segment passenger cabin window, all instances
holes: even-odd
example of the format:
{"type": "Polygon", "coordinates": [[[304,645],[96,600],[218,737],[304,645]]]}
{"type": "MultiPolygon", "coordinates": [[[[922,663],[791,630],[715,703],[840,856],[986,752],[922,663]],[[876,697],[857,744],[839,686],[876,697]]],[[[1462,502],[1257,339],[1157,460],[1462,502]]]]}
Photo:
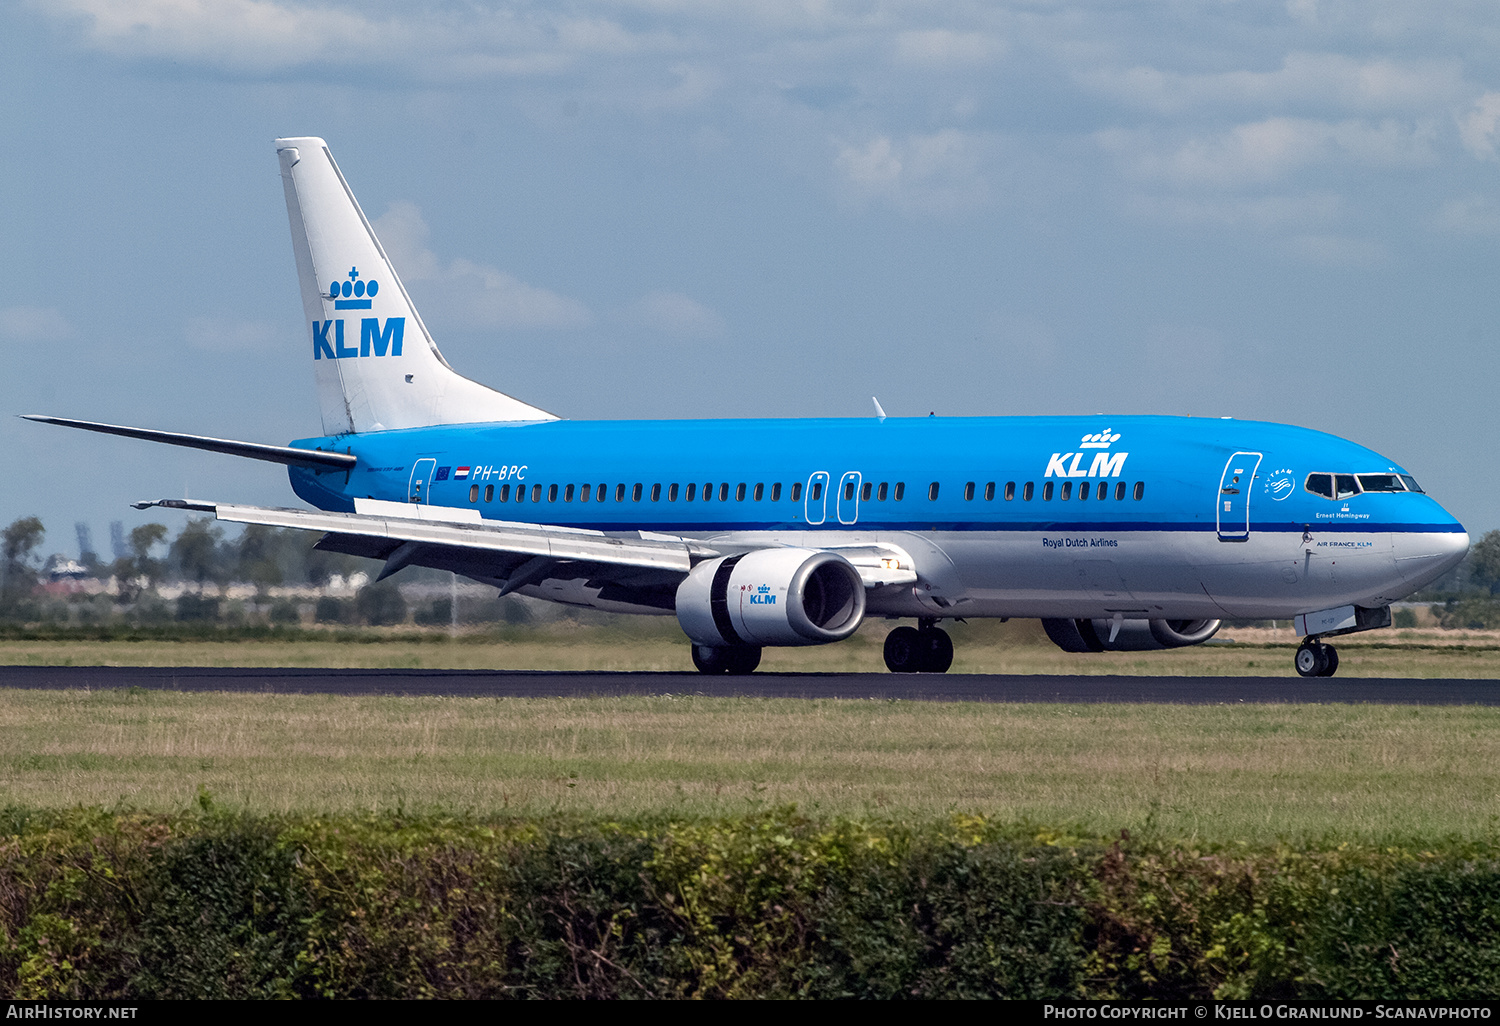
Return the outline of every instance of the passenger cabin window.
{"type": "Polygon", "coordinates": [[[510,497],[511,486],[509,484],[501,485],[500,496],[500,502],[504,503],[509,501],[510,497]]]}
{"type": "Polygon", "coordinates": [[[1362,474],[1357,476],[1358,484],[1363,492],[1402,492],[1406,490],[1400,477],[1394,474],[1362,474]]]}
{"type": "Polygon", "coordinates": [[[897,482],[895,486],[894,497],[895,501],[902,501],[904,497],[904,482],[897,482]]]}
{"type": "Polygon", "coordinates": [[[570,503],[573,501],[575,490],[575,486],[571,484],[565,487],[564,501],[570,503]]]}
{"type": "Polygon", "coordinates": [[[641,501],[644,490],[642,483],[635,483],[632,490],[632,501],[637,502],[641,501]]]}
{"type": "Polygon", "coordinates": [[[558,492],[558,486],[555,484],[551,484],[548,489],[548,502],[554,502],[557,500],[558,492]]]}
{"type": "Polygon", "coordinates": [[[1044,501],[1049,501],[1052,499],[1054,487],[1054,483],[1049,481],[1044,484],[1042,491],[1042,497],[1044,501]]]}
{"type": "Polygon", "coordinates": [[[606,500],[607,492],[607,485],[603,483],[598,485],[596,493],[596,501],[601,503],[606,500]]]}
{"type": "Polygon", "coordinates": [[[735,500],[741,502],[745,500],[747,489],[747,484],[742,482],[737,485],[735,492],[735,500]]]}
{"type": "Polygon", "coordinates": [[[696,499],[697,489],[696,483],[689,483],[687,486],[685,496],[685,501],[690,502],[694,501],[696,499]]]}
{"type": "Polygon", "coordinates": [[[532,486],[531,499],[532,503],[537,503],[541,501],[542,487],[539,483],[532,486]]]}
{"type": "Polygon", "coordinates": [[[853,501],[855,489],[855,484],[852,480],[844,483],[844,501],[853,501]]]}
{"type": "Polygon", "coordinates": [[[929,487],[929,500],[934,501],[938,498],[939,492],[939,482],[932,482],[929,487]]]}
{"type": "Polygon", "coordinates": [[[861,492],[861,501],[869,502],[872,496],[873,484],[872,482],[865,482],[862,487],[861,492]]]}
{"type": "Polygon", "coordinates": [[[661,493],[661,485],[658,483],[653,483],[651,490],[651,501],[656,502],[660,501],[661,493]]]}
{"type": "Polygon", "coordinates": [[[1090,498],[1091,486],[1089,482],[1082,482],[1079,484],[1078,497],[1080,501],[1086,501],[1090,498]]]}
{"type": "Polygon", "coordinates": [[[1062,483],[1060,500],[1064,501],[1071,499],[1072,481],[1062,483]]]}
{"type": "Polygon", "coordinates": [[[771,485],[770,501],[780,501],[781,491],[781,484],[778,482],[771,485]]]}
{"type": "Polygon", "coordinates": [[[1115,501],[1124,501],[1126,490],[1126,482],[1117,482],[1115,489],[1115,501]]]}
{"type": "Polygon", "coordinates": [[[592,493],[592,484],[585,484],[581,486],[580,502],[585,503],[591,501],[592,493]]]}
{"type": "Polygon", "coordinates": [[[711,501],[713,497],[713,487],[712,483],[705,483],[703,487],[703,501],[711,501]]]}
{"type": "Polygon", "coordinates": [[[1030,501],[1033,499],[1034,491],[1034,482],[1026,482],[1023,489],[1023,501],[1030,501]]]}
{"type": "Polygon", "coordinates": [[[995,495],[996,487],[995,482],[988,482],[985,487],[984,492],[984,497],[985,501],[993,501],[995,495]]]}
{"type": "Polygon", "coordinates": [[[886,501],[888,496],[888,482],[881,482],[878,487],[877,494],[877,501],[886,501]]]}
{"type": "Polygon", "coordinates": [[[975,483],[971,481],[966,483],[964,489],[964,497],[966,501],[972,501],[975,493],[975,483]]]}
{"type": "Polygon", "coordinates": [[[822,482],[814,482],[811,487],[811,500],[815,502],[822,499],[822,482]]]}
{"type": "Polygon", "coordinates": [[[1016,486],[1015,482],[1006,482],[1004,489],[1004,501],[1013,501],[1016,493],[1016,486]]]}
{"type": "Polygon", "coordinates": [[[485,485],[484,497],[484,501],[488,503],[492,502],[494,497],[495,487],[493,484],[485,485]]]}
{"type": "Polygon", "coordinates": [[[791,487],[790,494],[790,501],[797,502],[801,501],[802,490],[802,486],[801,482],[794,482],[791,487]]]}
{"type": "Polygon", "coordinates": [[[728,500],[728,494],[729,486],[727,482],[725,483],[721,483],[719,487],[719,501],[723,502],[728,500]]]}
{"type": "Polygon", "coordinates": [[[1144,482],[1136,482],[1133,491],[1133,496],[1134,500],[1139,501],[1143,499],[1144,491],[1145,487],[1144,482]]]}
{"type": "Polygon", "coordinates": [[[1105,500],[1108,496],[1109,486],[1107,482],[1099,481],[1097,489],[1096,498],[1099,502],[1105,500]]]}
{"type": "Polygon", "coordinates": [[[764,494],[764,483],[758,483],[754,486],[753,493],[753,499],[758,502],[763,500],[764,494]]]}
{"type": "Polygon", "coordinates": [[[619,502],[623,502],[625,497],[626,487],[624,483],[621,483],[616,486],[615,501],[619,502]]]}
{"type": "Polygon", "coordinates": [[[679,488],[678,484],[674,483],[670,485],[668,492],[668,502],[676,502],[678,498],[679,488]]]}
{"type": "Polygon", "coordinates": [[[469,502],[474,503],[478,502],[479,487],[476,483],[470,487],[469,494],[469,502]]]}

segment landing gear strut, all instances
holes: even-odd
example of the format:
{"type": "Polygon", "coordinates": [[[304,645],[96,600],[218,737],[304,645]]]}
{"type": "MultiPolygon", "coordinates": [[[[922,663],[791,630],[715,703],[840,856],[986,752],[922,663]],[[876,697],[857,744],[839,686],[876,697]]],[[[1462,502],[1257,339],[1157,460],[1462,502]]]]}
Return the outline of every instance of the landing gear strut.
{"type": "Polygon", "coordinates": [[[1334,675],[1339,665],[1338,653],[1334,647],[1314,638],[1307,638],[1299,647],[1294,658],[1295,669],[1302,677],[1330,677],[1334,675]]]}
{"type": "Polygon", "coordinates": [[[700,673],[712,675],[722,674],[745,675],[753,672],[759,664],[762,654],[762,648],[750,646],[716,647],[695,644],[691,645],[693,663],[700,673]]]}
{"type": "Polygon", "coordinates": [[[884,645],[884,659],[889,670],[898,673],[924,672],[943,673],[951,667],[954,651],[951,639],[945,631],[935,625],[936,621],[920,620],[918,628],[900,626],[889,632],[884,645]]]}

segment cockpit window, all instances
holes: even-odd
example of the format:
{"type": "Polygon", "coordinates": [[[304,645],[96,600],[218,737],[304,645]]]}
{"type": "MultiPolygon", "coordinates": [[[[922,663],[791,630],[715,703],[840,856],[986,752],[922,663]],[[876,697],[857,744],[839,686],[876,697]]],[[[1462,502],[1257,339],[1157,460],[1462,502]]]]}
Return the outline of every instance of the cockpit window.
{"type": "Polygon", "coordinates": [[[1413,492],[1424,493],[1412,476],[1408,475],[1400,475],[1408,490],[1413,492]]]}
{"type": "Polygon", "coordinates": [[[1360,490],[1353,474],[1335,474],[1335,498],[1340,499],[1357,494],[1360,490]]]}
{"type": "Polygon", "coordinates": [[[1304,488],[1309,492],[1330,499],[1334,498],[1333,485],[1333,478],[1331,474],[1321,473],[1308,474],[1304,488]]]}
{"type": "Polygon", "coordinates": [[[1360,474],[1357,478],[1361,489],[1366,492],[1401,492],[1406,490],[1400,477],[1394,474],[1360,474]]]}

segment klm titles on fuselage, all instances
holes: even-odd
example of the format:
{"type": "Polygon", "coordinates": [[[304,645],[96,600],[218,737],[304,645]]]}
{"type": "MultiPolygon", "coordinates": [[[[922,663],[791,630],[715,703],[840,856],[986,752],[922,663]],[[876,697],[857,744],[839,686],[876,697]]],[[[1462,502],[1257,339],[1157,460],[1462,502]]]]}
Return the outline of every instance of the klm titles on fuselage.
{"type": "Polygon", "coordinates": [[[1108,448],[1122,436],[1106,429],[1100,433],[1083,436],[1079,446],[1079,450],[1106,450],[1094,453],[1090,464],[1086,468],[1082,462],[1089,453],[1083,451],[1051,454],[1044,474],[1044,478],[1117,478],[1122,475],[1128,452],[1108,453],[1108,448]]]}
{"type": "MultiPolygon", "coordinates": [[[[390,317],[382,324],[378,317],[361,318],[359,345],[346,344],[345,319],[312,322],[312,334],[314,359],[343,359],[361,357],[402,356],[405,317],[390,317]]],[[[356,267],[351,267],[346,280],[332,283],[325,299],[333,299],[335,310],[371,309],[373,299],[379,292],[379,283],[375,280],[362,280],[356,267]]]]}

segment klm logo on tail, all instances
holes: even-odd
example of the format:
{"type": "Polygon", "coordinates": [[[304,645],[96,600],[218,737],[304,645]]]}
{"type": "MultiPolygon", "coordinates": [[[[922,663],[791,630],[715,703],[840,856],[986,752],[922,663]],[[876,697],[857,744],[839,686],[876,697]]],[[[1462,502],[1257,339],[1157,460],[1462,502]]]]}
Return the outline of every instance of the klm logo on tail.
{"type": "MultiPolygon", "coordinates": [[[[401,356],[404,336],[405,317],[389,317],[382,326],[380,318],[361,318],[359,345],[346,344],[346,332],[344,319],[311,322],[314,359],[342,359],[376,356],[401,356]]],[[[372,308],[371,300],[379,291],[379,281],[360,279],[357,268],[351,268],[346,281],[333,283],[326,298],[333,298],[336,310],[372,308]]]]}

